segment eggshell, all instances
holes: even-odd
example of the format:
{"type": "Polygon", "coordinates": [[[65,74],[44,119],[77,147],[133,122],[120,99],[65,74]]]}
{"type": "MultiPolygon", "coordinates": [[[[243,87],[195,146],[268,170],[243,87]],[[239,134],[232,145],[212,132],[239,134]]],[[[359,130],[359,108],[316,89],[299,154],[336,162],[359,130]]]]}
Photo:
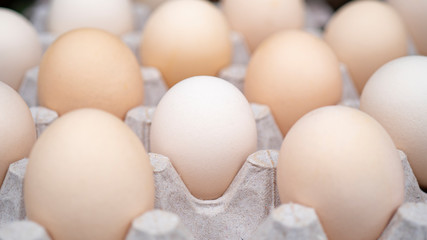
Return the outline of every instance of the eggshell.
{"type": "Polygon", "coordinates": [[[133,219],[154,207],[154,183],[152,170],[148,156],[142,144],[133,132],[121,121],[112,115],[100,110],[92,109],[80,109],[65,115],[57,120],[40,136],[31,152],[24,180],[24,197],[26,211],[29,219],[44,226],[53,239],[124,239],[133,219]]]}
{"type": "Polygon", "coordinates": [[[368,115],[356,109],[340,106],[329,106],[312,111],[299,120],[292,128],[284,140],[280,151],[277,170],[277,182],[281,203],[293,202],[314,208],[326,233],[328,239],[377,239],[380,235],[396,210],[404,200],[404,176],[402,166],[396,149],[390,137],[381,125],[368,115]]]}
{"type": "Polygon", "coordinates": [[[220,70],[230,64],[232,56],[232,46],[229,28],[225,18],[219,10],[213,5],[207,1],[193,0],[177,0],[167,2],[160,6],[157,10],[152,13],[145,26],[142,40],[140,44],[140,54],[143,65],[156,67],[160,70],[168,86],[171,87],[178,82],[189,77],[200,75],[205,75],[216,76],[220,70]]]}
{"type": "Polygon", "coordinates": [[[250,49],[252,51],[265,39],[272,34],[281,30],[294,29],[301,29],[304,25],[305,5],[303,0],[253,0],[249,1],[245,0],[224,0],[222,3],[224,13],[233,30],[234,30],[243,34],[250,49]]]}
{"type": "Polygon", "coordinates": [[[278,125],[283,135],[285,135],[293,124],[306,113],[316,108],[323,106],[337,104],[341,98],[342,90],[342,83],[339,65],[337,58],[329,46],[320,39],[308,33],[296,30],[279,32],[265,40],[254,53],[248,67],[244,87],[244,92],[249,101],[264,104],[269,106],[278,125]]]}
{"type": "Polygon", "coordinates": [[[411,166],[417,178],[420,185],[425,188],[427,187],[427,84],[427,57],[421,56],[411,56],[397,59],[390,62],[381,67],[369,80],[361,96],[361,110],[367,113],[373,117],[384,126],[392,138],[397,147],[406,153],[411,166]]]}
{"type": "Polygon", "coordinates": [[[133,25],[132,0],[110,0],[106,1],[102,0],[50,0],[50,8],[47,22],[48,26],[48,30],[52,33],[59,35],[74,29],[88,27],[101,29],[117,35],[121,35],[133,30],[133,25]]]}
{"type": "Polygon", "coordinates": [[[143,103],[144,89],[142,77],[137,59],[126,45],[117,37],[102,30],[90,29],[78,29],[64,34],[51,45],[43,56],[38,77],[38,97],[41,105],[56,111],[60,115],[75,109],[89,107],[105,110],[123,119],[127,111],[143,103]]]}
{"type": "Polygon", "coordinates": [[[36,131],[34,122],[29,109],[24,101],[16,91],[6,84],[0,81],[0,159],[0,188],[2,184],[8,168],[11,163],[19,160],[28,156],[31,149],[36,139],[36,131]]]}
{"type": "Polygon", "coordinates": [[[407,51],[407,33],[403,22],[396,11],[385,2],[377,1],[353,1],[340,8],[331,19],[327,25],[325,30],[324,37],[326,41],[333,49],[337,55],[340,61],[346,65],[360,95],[365,84],[371,75],[380,67],[387,62],[396,58],[406,55],[407,51]]]}
{"type": "Polygon", "coordinates": [[[221,79],[207,76],[199,76],[184,80],[169,90],[160,102],[153,117],[150,136],[151,151],[168,157],[193,196],[200,199],[215,199],[222,196],[249,155],[255,152],[257,148],[257,132],[254,117],[249,104],[241,92],[231,84],[221,79]]]}
{"type": "Polygon", "coordinates": [[[404,21],[416,46],[418,53],[422,55],[427,55],[427,1],[421,0],[388,0],[389,3],[397,10],[404,21]]]}
{"type": "Polygon", "coordinates": [[[39,63],[42,55],[42,48],[37,35],[36,31],[29,21],[19,14],[11,10],[3,8],[0,8],[0,76],[0,81],[4,82],[16,90],[18,90],[25,75],[25,72],[39,63]]]}

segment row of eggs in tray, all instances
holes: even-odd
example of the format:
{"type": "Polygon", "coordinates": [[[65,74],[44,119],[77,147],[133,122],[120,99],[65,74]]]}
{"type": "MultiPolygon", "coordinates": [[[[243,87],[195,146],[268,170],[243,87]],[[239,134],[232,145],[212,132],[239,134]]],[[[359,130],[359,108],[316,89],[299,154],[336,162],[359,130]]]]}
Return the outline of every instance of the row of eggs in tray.
{"type": "MultiPolygon", "coordinates": [[[[407,31],[397,12],[384,1],[358,1],[347,4],[333,16],[326,27],[324,40],[298,29],[274,32],[279,28],[301,28],[303,21],[289,21],[292,26],[278,26],[268,21],[250,20],[250,15],[237,13],[255,7],[266,18],[282,7],[303,6],[303,1],[242,1],[224,0],[223,7],[226,18],[216,6],[205,1],[191,0],[175,0],[164,3],[151,14],[144,28],[138,54],[144,65],[157,67],[170,89],[157,106],[150,131],[150,151],[168,156],[191,194],[200,199],[216,199],[224,193],[247,157],[257,150],[257,133],[254,118],[248,101],[268,105],[282,134],[286,136],[281,147],[277,172],[277,182],[281,201],[301,203],[315,208],[328,237],[332,239],[344,239],[350,236],[362,239],[373,239],[379,236],[394,212],[403,201],[404,187],[403,172],[396,147],[405,151],[421,186],[427,186],[427,129],[424,124],[427,120],[427,58],[422,56],[407,56],[407,31]],[[244,83],[244,94],[232,85],[213,76],[233,59],[228,20],[233,29],[241,32],[253,54],[248,65],[244,83]],[[338,104],[343,90],[339,61],[346,64],[357,90],[361,95],[361,110],[340,106],[324,106],[338,104]]],[[[94,228],[84,227],[101,224],[110,231],[107,238],[116,239],[123,238],[133,218],[154,207],[154,187],[152,171],[146,151],[138,138],[121,120],[128,110],[144,103],[144,87],[137,58],[121,40],[107,31],[91,28],[67,30],[51,44],[40,60],[42,53],[35,30],[22,16],[5,9],[0,9],[1,80],[14,88],[0,82],[0,108],[2,117],[0,143],[0,179],[4,178],[9,164],[30,155],[25,180],[25,202],[28,218],[43,225],[54,239],[77,237],[81,239],[108,239],[94,228]],[[37,94],[40,105],[56,111],[61,116],[36,140],[36,131],[28,107],[16,92],[26,70],[39,63],[37,94]],[[112,207],[117,201],[124,207],[112,207]],[[82,211],[91,216],[79,216],[82,211]]],[[[51,1],[51,11],[62,8],[57,17],[68,17],[67,11],[80,1],[51,1]]],[[[422,54],[424,41],[419,41],[417,28],[409,27],[417,50],[422,54]]],[[[98,10],[107,9],[116,3],[130,4],[127,0],[95,4],[98,10]]],[[[97,21],[108,26],[119,26],[119,21],[97,21]]],[[[417,24],[427,24],[418,19],[417,24]]]]}

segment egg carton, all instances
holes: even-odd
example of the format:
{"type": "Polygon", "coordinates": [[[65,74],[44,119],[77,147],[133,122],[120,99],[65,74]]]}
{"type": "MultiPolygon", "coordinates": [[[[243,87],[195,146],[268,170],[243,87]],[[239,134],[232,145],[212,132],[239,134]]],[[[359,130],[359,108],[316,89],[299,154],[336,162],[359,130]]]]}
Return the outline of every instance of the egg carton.
{"type": "MultiPolygon", "coordinates": [[[[214,200],[201,200],[193,197],[185,185],[167,157],[153,153],[149,154],[154,173],[155,187],[155,208],[164,210],[166,214],[175,214],[180,217],[174,217],[176,225],[181,227],[172,229],[166,224],[160,224],[157,228],[166,230],[174,236],[178,235],[185,239],[230,239],[284,239],[327,239],[323,229],[314,209],[292,203],[280,205],[276,182],[276,169],[278,158],[278,151],[272,150],[263,150],[250,155],[223,196],[214,200]]],[[[384,240],[407,239],[413,240],[424,239],[427,233],[427,194],[421,191],[404,152],[399,151],[405,176],[405,202],[397,211],[379,239],[384,240]]],[[[22,185],[28,159],[24,159],[11,164],[4,183],[0,191],[0,217],[8,216],[9,222],[25,219],[25,212],[23,204],[22,185]]],[[[140,229],[135,227],[136,219],[127,239],[144,239],[140,229]]],[[[7,227],[14,234],[22,234],[21,222],[15,222],[7,227]]],[[[156,224],[155,219],[146,220],[146,229],[156,228],[149,224],[156,224]]],[[[172,216],[158,222],[168,221],[172,216]]],[[[0,230],[0,240],[2,234],[5,230],[0,230]]],[[[146,238],[150,239],[169,239],[167,238],[146,238]]]]}
{"type": "MultiPolygon", "coordinates": [[[[151,12],[150,6],[140,3],[133,3],[134,5],[133,9],[134,17],[134,31],[121,36],[122,41],[128,46],[140,62],[139,51],[139,47],[141,40],[143,28],[151,12]]],[[[49,2],[38,4],[33,7],[33,13],[30,19],[39,34],[42,47],[44,53],[50,45],[56,40],[57,36],[49,32],[46,26],[49,12],[49,2]]],[[[249,60],[249,50],[241,34],[235,32],[231,32],[230,36],[233,47],[232,63],[239,64],[247,64],[249,60]]]]}
{"type": "MultiPolygon", "coordinates": [[[[143,214],[139,218],[134,219],[126,237],[126,240],[137,240],[141,239],[148,240],[188,240],[193,239],[190,232],[185,228],[176,214],[160,210],[153,210],[143,214]]],[[[25,220],[14,222],[9,224],[0,229],[0,240],[51,240],[50,236],[43,227],[34,222],[25,220]]]]}

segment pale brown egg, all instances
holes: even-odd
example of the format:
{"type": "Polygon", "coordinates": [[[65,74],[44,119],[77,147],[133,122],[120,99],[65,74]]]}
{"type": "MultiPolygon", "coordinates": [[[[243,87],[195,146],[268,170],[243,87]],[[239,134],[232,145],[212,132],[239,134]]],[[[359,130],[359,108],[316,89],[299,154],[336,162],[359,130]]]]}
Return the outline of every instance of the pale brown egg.
{"type": "Polygon", "coordinates": [[[128,47],[117,37],[102,30],[90,29],[77,29],[69,32],[61,36],[51,45],[43,56],[38,77],[38,94],[40,106],[41,105],[56,111],[61,115],[69,111],[80,108],[98,108],[112,113],[120,118],[124,119],[126,113],[132,108],[142,104],[144,95],[144,87],[139,65],[136,58],[128,47]]]}
{"type": "Polygon", "coordinates": [[[301,29],[304,25],[305,4],[303,0],[253,0],[249,1],[245,0],[224,0],[222,3],[224,13],[233,30],[242,33],[251,51],[254,51],[257,46],[265,39],[272,34],[279,31],[293,29],[301,29]]]}
{"type": "Polygon", "coordinates": [[[398,11],[405,23],[416,46],[418,53],[422,55],[427,55],[427,1],[421,0],[388,0],[389,3],[398,11]]]}
{"type": "Polygon", "coordinates": [[[220,70],[230,64],[232,55],[232,47],[229,28],[225,18],[220,11],[212,4],[206,1],[194,0],[176,0],[166,2],[154,11],[148,20],[145,27],[140,45],[140,55],[143,65],[155,67],[159,69],[162,74],[164,79],[169,87],[186,78],[201,75],[216,76],[220,70]]]}
{"type": "Polygon", "coordinates": [[[0,158],[0,188],[1,186],[10,164],[28,156],[33,145],[36,139],[36,131],[34,122],[29,109],[25,102],[16,91],[6,84],[0,81],[0,158]]]}
{"type": "Polygon", "coordinates": [[[276,121],[283,135],[285,135],[292,125],[301,117],[306,113],[318,107],[337,104],[341,98],[342,90],[342,81],[337,58],[329,46],[320,39],[306,32],[295,30],[279,32],[265,40],[254,53],[248,67],[244,85],[244,92],[249,101],[264,104],[269,106],[276,121]]]}
{"type": "Polygon", "coordinates": [[[377,69],[387,62],[396,58],[407,55],[407,33],[403,22],[396,11],[387,3],[378,1],[355,1],[349,3],[344,6],[331,18],[326,27],[324,35],[325,41],[330,45],[337,55],[340,61],[346,64],[348,70],[359,93],[361,93],[366,82],[377,69]]]}
{"type": "Polygon", "coordinates": [[[257,148],[257,133],[255,120],[249,104],[242,93],[235,87],[227,81],[215,77],[205,76],[197,76],[182,81],[169,90],[161,100],[153,117],[150,138],[151,151],[167,156],[174,166],[192,195],[200,199],[217,199],[224,193],[249,155],[255,152],[257,148]]]}
{"type": "Polygon", "coordinates": [[[42,55],[42,48],[36,31],[30,22],[21,15],[11,10],[3,8],[0,8],[0,81],[4,82],[16,90],[18,90],[27,70],[38,65],[42,55]]]}
{"type": "Polygon", "coordinates": [[[356,109],[340,106],[328,106],[312,111],[299,120],[291,129],[285,138],[280,151],[277,169],[277,182],[281,203],[293,202],[314,208],[318,216],[328,238],[332,240],[338,239],[343,240],[378,239],[396,210],[402,203],[404,199],[404,176],[401,161],[392,140],[383,127],[370,116],[356,109]]]}
{"type": "Polygon", "coordinates": [[[137,136],[119,119],[104,111],[93,109],[81,109],[69,113],[61,117],[46,129],[36,142],[31,152],[25,176],[24,189],[25,208],[29,219],[38,223],[44,227],[53,239],[98,239],[109,240],[124,239],[133,219],[154,207],[154,183],[152,170],[147,153],[137,136]]]}
{"type": "Polygon", "coordinates": [[[392,138],[397,147],[405,152],[420,185],[427,189],[427,86],[427,57],[421,56],[412,56],[396,59],[386,64],[376,71],[374,75],[370,78],[361,96],[360,105],[360,109],[373,117],[384,126],[392,138]]]}

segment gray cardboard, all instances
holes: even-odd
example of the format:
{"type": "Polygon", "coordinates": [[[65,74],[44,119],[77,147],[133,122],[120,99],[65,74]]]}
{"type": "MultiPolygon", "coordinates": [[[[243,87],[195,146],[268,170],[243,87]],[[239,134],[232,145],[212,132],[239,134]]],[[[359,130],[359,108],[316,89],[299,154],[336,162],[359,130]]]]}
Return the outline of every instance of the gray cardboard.
{"type": "Polygon", "coordinates": [[[6,224],[14,221],[23,220],[26,215],[24,206],[23,191],[23,181],[28,159],[25,158],[14,163],[10,165],[7,173],[2,185],[0,189],[0,227],[6,224]]]}
{"type": "Polygon", "coordinates": [[[175,214],[168,212],[160,210],[153,210],[148,212],[137,218],[132,222],[132,226],[125,240],[188,240],[192,240],[193,238],[188,230],[184,226],[181,222],[180,218],[175,214]]]}
{"type": "Polygon", "coordinates": [[[425,202],[427,199],[427,194],[423,192],[420,188],[417,180],[408,161],[406,154],[402,151],[398,150],[399,156],[402,162],[403,170],[404,170],[405,182],[405,202],[425,202]]]}
{"type": "Polygon", "coordinates": [[[142,142],[147,152],[150,152],[150,136],[151,122],[156,108],[152,107],[139,106],[130,110],[127,114],[125,118],[125,123],[129,126],[142,142]]]}
{"type": "Polygon", "coordinates": [[[271,239],[290,240],[299,240],[314,239],[318,240],[327,239],[325,234],[314,209],[302,206],[302,205],[290,203],[281,205],[278,208],[274,209],[265,222],[261,224],[255,233],[250,239],[253,240],[267,240],[271,239]]]}
{"type": "Polygon", "coordinates": [[[218,73],[218,77],[223,79],[231,83],[236,87],[243,93],[245,74],[246,76],[246,65],[240,64],[234,64],[221,70],[219,74],[218,73]]]}
{"type": "Polygon", "coordinates": [[[0,240],[51,240],[48,234],[44,228],[36,223],[31,221],[19,221],[8,224],[0,229],[0,240]]]}
{"type": "Polygon", "coordinates": [[[345,64],[341,63],[340,66],[343,84],[343,90],[341,102],[340,104],[343,105],[350,107],[357,108],[358,110],[360,103],[359,94],[352,80],[345,64]]]}
{"type": "Polygon", "coordinates": [[[267,105],[264,105],[252,103],[251,106],[256,121],[257,133],[257,139],[258,137],[257,144],[258,150],[264,150],[271,149],[280,150],[283,139],[282,133],[277,125],[269,108],[267,105]]]}
{"type": "MultiPolygon", "coordinates": [[[[177,215],[160,210],[153,210],[148,212],[147,212],[134,220],[127,236],[125,240],[192,240],[193,238],[187,229],[183,225],[177,215]]],[[[11,223],[9,223],[2,227],[0,227],[0,240],[50,240],[50,238],[44,227],[32,221],[24,220],[26,221],[18,221],[11,223]]]]}
{"type": "Polygon", "coordinates": [[[380,240],[423,240],[427,239],[427,202],[419,202],[417,203],[406,203],[401,206],[380,238],[380,240]]]}
{"type": "Polygon", "coordinates": [[[154,174],[156,190],[156,199],[155,204],[156,208],[175,213],[179,216],[184,224],[190,231],[196,239],[208,239],[212,240],[217,239],[247,239],[274,208],[277,198],[275,190],[275,167],[277,163],[277,158],[278,152],[273,150],[255,152],[257,153],[250,155],[223,196],[214,200],[201,200],[194,197],[190,193],[167,157],[162,156],[158,154],[150,153],[150,159],[154,169],[154,174]]]}
{"type": "Polygon", "coordinates": [[[31,107],[30,109],[36,127],[37,137],[39,137],[42,133],[52,122],[58,118],[58,114],[54,111],[44,107],[31,107]]]}

